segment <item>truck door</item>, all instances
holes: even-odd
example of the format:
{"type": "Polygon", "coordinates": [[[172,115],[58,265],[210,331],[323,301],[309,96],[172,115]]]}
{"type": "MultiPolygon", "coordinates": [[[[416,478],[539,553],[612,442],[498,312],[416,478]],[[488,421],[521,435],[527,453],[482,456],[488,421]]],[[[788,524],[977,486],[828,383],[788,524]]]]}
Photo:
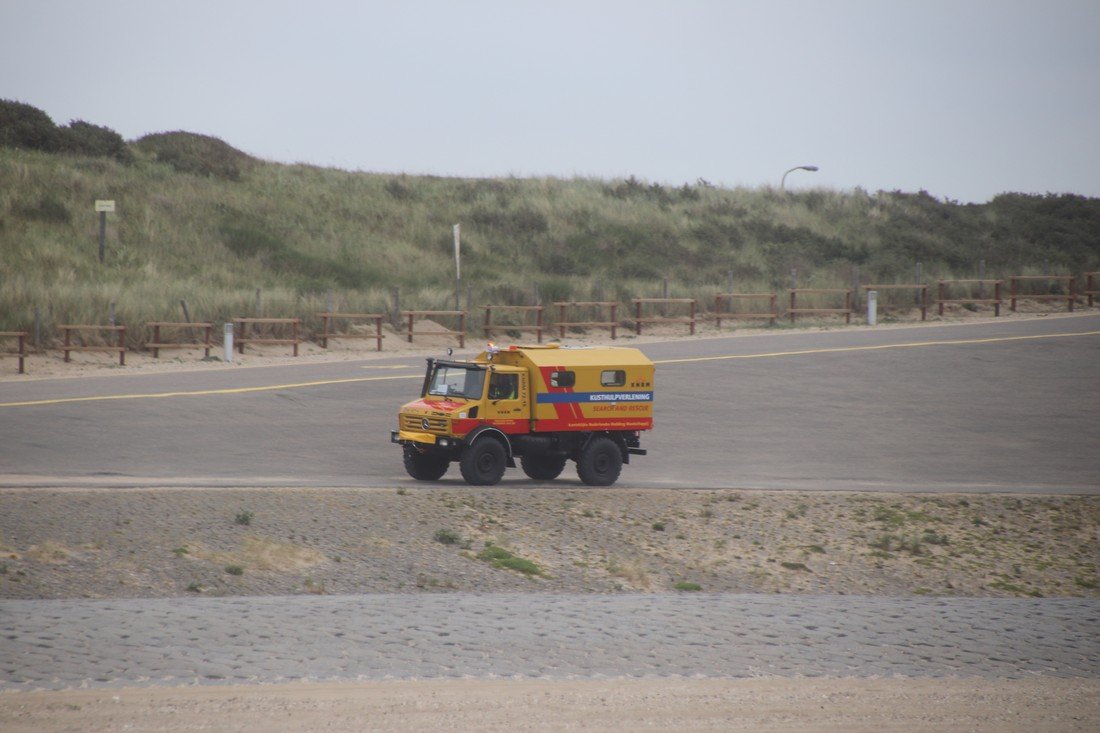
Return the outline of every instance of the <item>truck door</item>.
{"type": "Polygon", "coordinates": [[[506,371],[497,368],[490,373],[483,415],[487,422],[507,433],[516,433],[527,432],[527,423],[530,412],[528,392],[528,376],[524,370],[506,371]]]}

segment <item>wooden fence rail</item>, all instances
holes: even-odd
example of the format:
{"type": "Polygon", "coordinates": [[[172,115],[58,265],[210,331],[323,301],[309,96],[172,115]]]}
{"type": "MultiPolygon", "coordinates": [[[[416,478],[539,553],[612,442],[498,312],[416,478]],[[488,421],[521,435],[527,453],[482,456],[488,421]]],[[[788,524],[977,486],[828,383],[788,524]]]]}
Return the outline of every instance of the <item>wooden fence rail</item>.
{"type": "Polygon", "coordinates": [[[414,335],[429,336],[452,336],[457,337],[460,348],[464,348],[464,344],[466,333],[466,311],[420,310],[402,311],[402,315],[407,318],[408,323],[407,338],[409,343],[413,342],[414,335]],[[418,333],[414,331],[415,318],[442,316],[458,317],[458,331],[445,330],[441,331],[422,331],[418,333]]]}
{"type": "Polygon", "coordinates": [[[766,318],[770,320],[770,325],[775,325],[778,315],[777,295],[774,291],[770,293],[718,293],[715,297],[715,314],[716,326],[720,329],[722,319],[749,319],[766,318]],[[758,312],[736,313],[722,310],[722,304],[737,301],[763,300],[768,298],[769,304],[767,312],[758,312]]]}
{"type": "Polygon", "coordinates": [[[852,311],[852,297],[853,291],[849,289],[823,289],[798,288],[790,290],[790,304],[788,311],[790,322],[794,323],[797,315],[814,315],[823,314],[844,315],[846,324],[850,324],[852,311]],[[845,294],[845,306],[841,308],[809,308],[797,306],[797,295],[834,295],[845,294]]]}
{"type": "Polygon", "coordinates": [[[567,328],[610,328],[611,339],[615,341],[618,324],[616,317],[618,305],[617,301],[556,301],[553,305],[558,308],[559,314],[557,325],[560,337],[565,338],[567,328]],[[574,321],[567,318],[568,311],[575,308],[598,309],[597,319],[601,317],[605,311],[609,314],[605,320],[574,321]]]}
{"type": "Polygon", "coordinates": [[[235,332],[234,336],[235,344],[240,354],[244,354],[246,344],[293,345],[293,357],[299,356],[299,345],[301,341],[299,334],[300,318],[249,318],[232,318],[235,332]],[[280,326],[291,326],[292,333],[291,338],[282,338],[249,336],[250,328],[263,325],[280,326]]]}
{"type": "Polygon", "coordinates": [[[16,352],[0,351],[0,357],[9,356],[15,356],[18,360],[18,374],[25,374],[26,342],[27,332],[19,331],[5,331],[0,333],[0,338],[13,338],[17,339],[17,346],[18,350],[16,352]]]}
{"type": "Polygon", "coordinates": [[[689,298],[635,298],[631,300],[635,308],[635,318],[634,318],[636,334],[641,335],[643,324],[687,324],[691,335],[695,335],[697,300],[689,298]],[[643,307],[650,304],[688,304],[690,309],[690,315],[687,317],[643,316],[643,307]]]}
{"type": "Polygon", "coordinates": [[[1100,295],[1100,290],[1097,290],[1097,283],[1100,283],[1100,271],[1094,271],[1085,273],[1086,279],[1086,289],[1084,293],[1087,297],[1088,306],[1092,308],[1094,301],[1094,296],[1100,295]]]}
{"type": "Polygon", "coordinates": [[[377,344],[377,351],[381,351],[384,337],[382,330],[382,320],[387,317],[383,314],[370,314],[325,312],[317,314],[322,320],[323,327],[319,345],[327,349],[329,339],[353,339],[357,338],[370,339],[375,339],[377,344]],[[367,333],[337,332],[331,330],[331,326],[338,320],[350,322],[372,320],[376,329],[374,334],[367,333]]]}
{"type": "Polygon", "coordinates": [[[966,280],[938,280],[938,296],[935,302],[938,306],[938,315],[943,316],[945,304],[988,304],[994,306],[995,317],[999,317],[1002,300],[1001,291],[1003,281],[999,280],[977,279],[970,279],[966,280]],[[973,297],[950,299],[946,298],[947,287],[957,285],[974,285],[975,283],[983,290],[985,285],[990,284],[994,285],[994,295],[992,299],[981,297],[973,297]]]}
{"type": "Polygon", "coordinates": [[[152,350],[154,358],[159,358],[159,350],[169,348],[203,348],[205,357],[210,357],[210,351],[213,346],[212,339],[212,332],[213,324],[208,322],[193,323],[189,322],[148,322],[144,325],[153,329],[152,341],[145,343],[144,348],[152,350]],[[161,338],[162,329],[166,329],[178,331],[184,329],[203,329],[203,336],[201,341],[193,340],[189,341],[163,342],[161,338]]]}
{"type": "Polygon", "coordinates": [[[125,354],[127,349],[125,342],[126,326],[110,325],[59,325],[63,333],[63,343],[64,359],[66,363],[70,362],[70,353],[74,351],[106,351],[119,353],[119,366],[125,366],[125,354]],[[114,346],[104,345],[100,346],[94,345],[85,345],[81,338],[81,344],[75,345],[71,343],[71,338],[74,331],[79,337],[80,332],[118,333],[118,344],[114,346]]]}
{"type": "Polygon", "coordinates": [[[487,305],[482,307],[485,311],[484,334],[487,339],[491,339],[496,331],[535,332],[538,343],[542,344],[544,305],[528,306],[487,305]],[[493,312],[502,313],[518,313],[525,321],[516,325],[492,324],[492,316],[493,312]],[[535,313],[536,323],[530,324],[526,319],[530,313],[535,313]]]}
{"type": "Polygon", "coordinates": [[[1066,302],[1068,312],[1073,312],[1076,298],[1076,278],[1072,276],[1010,276],[1009,280],[1010,300],[1010,311],[1017,312],[1017,299],[1026,299],[1040,301],[1062,300],[1066,302]],[[1067,283],[1068,293],[1058,294],[1019,294],[1019,283],[1028,281],[1053,282],[1062,282],[1067,283]]]}

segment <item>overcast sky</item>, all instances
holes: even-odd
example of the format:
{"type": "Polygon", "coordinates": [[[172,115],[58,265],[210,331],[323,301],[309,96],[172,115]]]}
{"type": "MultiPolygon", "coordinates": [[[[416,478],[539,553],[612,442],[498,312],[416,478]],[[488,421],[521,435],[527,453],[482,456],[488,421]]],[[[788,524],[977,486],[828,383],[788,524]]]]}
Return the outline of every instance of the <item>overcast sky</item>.
{"type": "Polygon", "coordinates": [[[480,1],[224,0],[0,0],[0,97],[33,104],[62,125],[77,119],[108,126],[127,138],[176,129],[209,134],[260,158],[368,171],[467,176],[626,177],[677,185],[702,179],[728,186],[778,185],[786,168],[816,164],[821,171],[791,173],[786,187],[925,191],[941,198],[982,202],[1003,191],[1075,193],[1100,197],[1100,0],[784,0],[480,1]]]}

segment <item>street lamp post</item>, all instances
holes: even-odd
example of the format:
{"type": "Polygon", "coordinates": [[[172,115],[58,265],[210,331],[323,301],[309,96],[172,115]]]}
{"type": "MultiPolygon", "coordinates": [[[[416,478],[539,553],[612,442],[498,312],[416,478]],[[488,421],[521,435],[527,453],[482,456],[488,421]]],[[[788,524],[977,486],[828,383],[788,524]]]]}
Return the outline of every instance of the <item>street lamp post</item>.
{"type": "Polygon", "coordinates": [[[819,167],[815,165],[803,165],[797,166],[791,168],[784,173],[781,180],[781,190],[785,190],[785,179],[789,173],[798,170],[803,170],[811,172],[815,172],[819,170],[819,167]]]}

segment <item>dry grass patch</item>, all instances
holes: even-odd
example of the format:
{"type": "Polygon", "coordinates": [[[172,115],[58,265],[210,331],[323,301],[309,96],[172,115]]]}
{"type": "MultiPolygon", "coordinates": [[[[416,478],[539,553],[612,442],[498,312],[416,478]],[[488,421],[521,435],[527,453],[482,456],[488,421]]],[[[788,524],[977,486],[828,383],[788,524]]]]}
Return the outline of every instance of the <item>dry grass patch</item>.
{"type": "Polygon", "coordinates": [[[52,540],[47,540],[39,545],[33,545],[26,551],[25,556],[28,560],[51,564],[65,564],[71,559],[74,553],[72,550],[52,540]]]}
{"type": "Polygon", "coordinates": [[[648,573],[645,567],[641,562],[637,561],[620,562],[613,560],[608,563],[607,568],[608,573],[614,577],[624,580],[633,588],[648,590],[651,586],[651,581],[648,573]]]}
{"type": "Polygon", "coordinates": [[[199,545],[188,545],[188,555],[206,561],[219,565],[244,567],[254,570],[281,572],[301,570],[314,567],[326,561],[324,554],[312,548],[296,544],[279,542],[255,536],[246,536],[239,550],[227,552],[218,551],[199,545]]]}

